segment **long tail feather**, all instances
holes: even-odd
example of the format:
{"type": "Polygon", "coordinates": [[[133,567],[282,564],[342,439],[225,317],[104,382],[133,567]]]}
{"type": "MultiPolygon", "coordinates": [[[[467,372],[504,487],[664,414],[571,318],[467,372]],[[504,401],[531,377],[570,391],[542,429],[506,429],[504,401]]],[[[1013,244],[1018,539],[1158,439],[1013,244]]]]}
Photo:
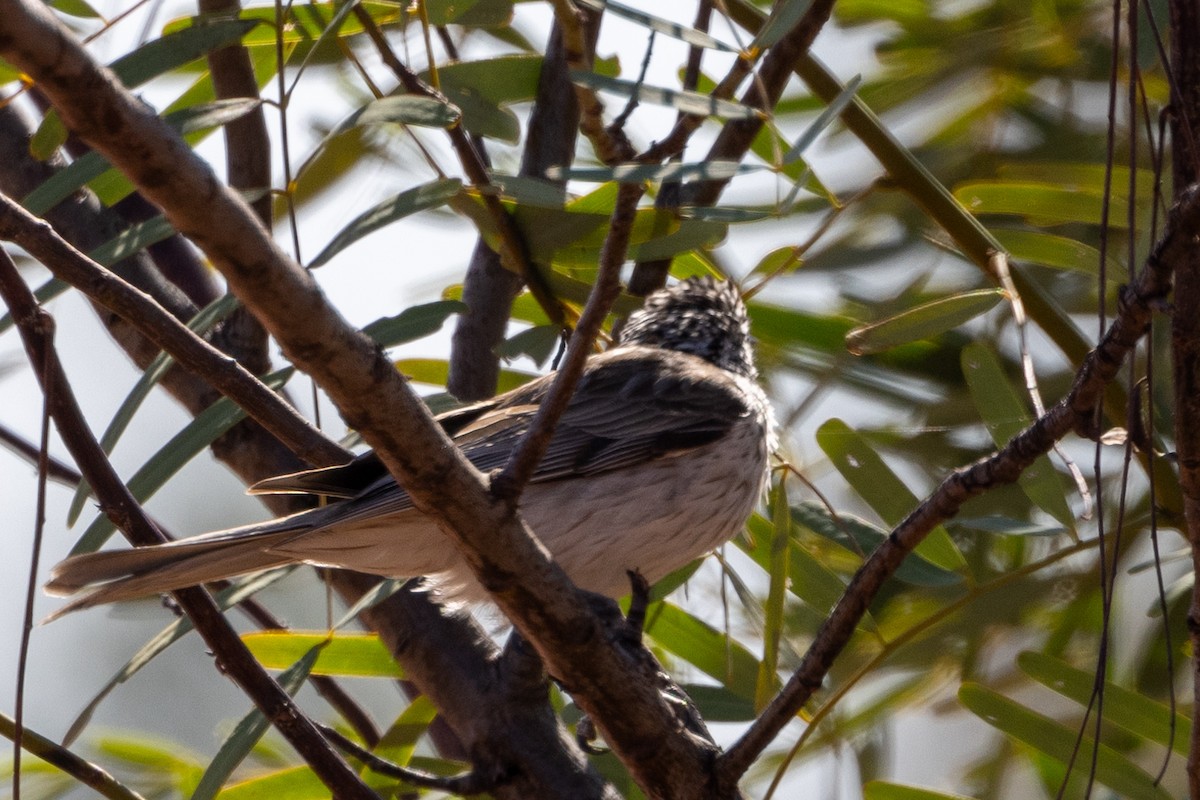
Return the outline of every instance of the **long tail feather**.
{"type": "Polygon", "coordinates": [[[102,604],[152,595],[293,563],[294,557],[274,552],[270,548],[309,526],[302,524],[280,525],[279,520],[161,545],[73,556],[55,567],[45,588],[48,594],[65,596],[92,589],[54,613],[51,619],[76,610],[102,604]]]}

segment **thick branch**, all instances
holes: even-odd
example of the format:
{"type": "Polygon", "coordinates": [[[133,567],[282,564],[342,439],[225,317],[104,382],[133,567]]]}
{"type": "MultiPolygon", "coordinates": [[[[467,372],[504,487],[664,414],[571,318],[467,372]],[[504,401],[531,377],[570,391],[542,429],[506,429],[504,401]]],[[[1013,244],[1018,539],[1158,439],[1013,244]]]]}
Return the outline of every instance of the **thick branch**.
{"type": "Polygon", "coordinates": [[[572,337],[566,356],[546,397],[540,405],[528,432],[512,455],[501,473],[492,479],[492,492],[515,508],[518,499],[544,454],[559,419],[566,410],[604,321],[620,293],[619,274],[627,253],[638,203],[645,190],[641,184],[625,183],[620,186],[609,230],[600,255],[598,275],[572,337]]]}
{"type": "Polygon", "coordinates": [[[837,655],[845,646],[872,600],[904,559],[934,527],[953,517],[968,499],[996,487],[1013,483],[1040,456],[1048,453],[1057,441],[1074,430],[1090,434],[1095,405],[1130,351],[1149,328],[1154,311],[1162,307],[1171,288],[1172,268],[1191,256],[1200,228],[1200,188],[1192,187],[1172,210],[1167,230],[1134,286],[1123,289],[1118,315],[1097,348],[1082,363],[1070,393],[996,453],[947,477],[938,488],[903,520],[858,570],[790,680],[746,733],[720,760],[720,778],[734,783],[818,689],[837,655]]]}
{"type": "MultiPolygon", "coordinates": [[[[1194,246],[1174,266],[1176,270],[1175,310],[1171,331],[1174,397],[1175,444],[1180,486],[1183,497],[1183,527],[1192,552],[1194,570],[1200,570],[1200,257],[1194,246]]],[[[1189,185],[1200,174],[1200,153],[1196,149],[1195,132],[1200,130],[1200,12],[1195,3],[1172,0],[1169,4],[1171,53],[1170,74],[1173,89],[1171,123],[1172,161],[1176,193],[1180,203],[1185,203],[1193,190],[1189,185]]],[[[1195,800],[1200,797],[1200,712],[1200,603],[1200,583],[1195,583],[1187,618],[1189,637],[1192,645],[1193,713],[1191,744],[1187,765],[1189,796],[1195,800]]]]}
{"type": "Polygon", "coordinates": [[[287,258],[252,217],[242,200],[218,182],[209,167],[107,71],[95,64],[44,6],[31,0],[14,0],[0,18],[0,52],[41,86],[69,127],[123,170],[165,212],[176,228],[194,240],[226,277],[232,289],[263,322],[296,364],[313,375],[330,395],[351,427],[358,429],[413,498],[417,507],[445,530],[495,601],[545,659],[550,670],[572,688],[581,706],[601,725],[606,738],[651,794],[686,794],[701,797],[712,792],[705,782],[712,754],[711,745],[677,732],[673,709],[645,676],[647,666],[638,652],[619,646],[619,636],[587,607],[577,590],[507,506],[491,499],[482,479],[431,418],[427,409],[380,351],[332,310],[309,274],[287,258]]]}
{"type": "Polygon", "coordinates": [[[59,279],[81,290],[91,299],[119,315],[148,339],[159,345],[179,363],[212,385],[235,402],[299,456],[313,465],[345,462],[351,455],[320,433],[290,406],[242,366],[205,341],[169,314],[151,298],[73,248],[46,223],[29,214],[9,198],[0,195],[0,238],[14,242],[43,264],[59,279]]]}
{"type": "MultiPolygon", "coordinates": [[[[0,250],[0,292],[15,320],[32,364],[46,366],[45,370],[34,369],[50,402],[51,415],[65,444],[100,500],[105,513],[138,544],[153,544],[165,541],[117,475],[84,420],[52,343],[54,322],[41,310],[6,252],[0,250]]],[[[296,748],[335,797],[375,800],[376,796],[328,743],[313,723],[302,714],[288,695],[262,668],[229,625],[210,596],[200,588],[177,591],[176,596],[228,675],[243,689],[269,721],[296,748]]]]}
{"type": "MultiPolygon", "coordinates": [[[[495,392],[499,370],[499,357],[496,351],[506,330],[512,304],[522,285],[520,275],[502,267],[498,254],[487,246],[480,237],[473,252],[464,282],[462,299],[469,309],[459,317],[453,336],[447,390],[461,401],[474,401],[491,397],[495,392]]],[[[573,162],[579,117],[579,108],[568,76],[561,31],[556,24],[551,31],[540,74],[536,100],[530,115],[519,175],[541,179],[552,166],[567,167],[573,162]]],[[[595,14],[589,33],[592,46],[599,27],[599,15],[595,14]]]]}

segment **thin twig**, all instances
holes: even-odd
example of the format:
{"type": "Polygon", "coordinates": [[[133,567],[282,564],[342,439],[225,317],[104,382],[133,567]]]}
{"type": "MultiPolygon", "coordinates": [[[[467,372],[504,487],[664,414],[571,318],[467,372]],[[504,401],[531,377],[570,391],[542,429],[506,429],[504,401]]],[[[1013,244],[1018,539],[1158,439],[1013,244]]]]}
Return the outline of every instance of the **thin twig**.
{"type": "MultiPolygon", "coordinates": [[[[38,371],[58,431],[111,520],[136,544],[155,544],[165,541],[111,466],[83,417],[51,341],[52,324],[48,315],[39,307],[8,254],[0,248],[0,295],[8,306],[33,365],[46,364],[45,372],[38,371]]],[[[221,614],[213,599],[201,588],[179,590],[175,595],[227,674],[231,676],[339,799],[377,800],[376,795],[362,782],[281,687],[263,670],[221,614]]]]}
{"type": "Polygon", "coordinates": [[[15,242],[46,266],[55,276],[83,291],[88,297],[119,315],[185,367],[206,380],[236,403],[300,457],[314,465],[342,463],[349,459],[349,453],[329,440],[313,427],[293,408],[234,360],[209,344],[174,318],[152,299],[72,247],[48,224],[32,216],[9,198],[0,194],[0,238],[15,242]]]}
{"type": "Polygon", "coordinates": [[[571,339],[566,355],[554,381],[545,398],[540,404],[529,430],[501,472],[492,479],[492,493],[515,507],[521,492],[539,463],[552,436],[556,425],[569,403],[601,327],[620,291],[619,273],[626,257],[638,202],[644,193],[644,187],[637,183],[625,183],[620,185],[609,231],[600,254],[598,275],[571,339]]]}
{"type": "Polygon", "coordinates": [[[496,787],[497,783],[476,771],[471,771],[460,775],[442,776],[402,766],[376,755],[329,726],[319,725],[321,729],[330,740],[345,753],[362,762],[373,772],[402,781],[417,787],[436,790],[458,795],[473,795],[491,791],[496,787]]]}
{"type": "MultiPolygon", "coordinates": [[[[20,800],[22,742],[24,734],[24,691],[31,634],[33,626],[33,612],[38,583],[38,571],[46,519],[46,495],[49,467],[50,410],[52,399],[51,390],[45,390],[43,397],[40,437],[37,461],[37,485],[35,505],[36,509],[23,621],[19,645],[14,710],[15,729],[13,739],[13,800],[20,800]]],[[[40,364],[42,386],[48,386],[49,361],[40,364]]]]}
{"type": "MultiPolygon", "coordinates": [[[[38,447],[25,439],[0,422],[0,445],[7,447],[15,453],[36,466],[41,452],[38,447]]],[[[77,486],[81,478],[77,470],[53,456],[48,456],[47,467],[47,474],[49,478],[65,485],[72,486],[77,486]]]]}
{"type": "MultiPolygon", "coordinates": [[[[486,167],[461,124],[457,124],[448,129],[451,145],[458,156],[468,180],[476,187],[500,238],[500,253],[505,266],[521,275],[536,300],[554,324],[563,325],[565,318],[562,307],[531,260],[523,237],[515,222],[500,202],[498,191],[492,183],[486,167]]],[[[367,11],[356,2],[353,12],[378,51],[384,63],[393,73],[407,92],[430,98],[449,105],[448,99],[438,91],[424,82],[396,56],[383,33],[367,11]]]]}
{"type": "MultiPolygon", "coordinates": [[[[22,749],[63,771],[94,791],[110,800],[144,800],[143,796],[118,781],[104,769],[84,759],[41,734],[29,729],[21,729],[22,749]]],[[[18,729],[14,719],[0,713],[0,735],[16,741],[18,729]]]]}
{"type": "Polygon", "coordinates": [[[1081,365],[1073,387],[1066,396],[996,453],[948,476],[930,496],[911,512],[873,553],[853,577],[840,601],[819,629],[812,645],[783,689],[745,733],[720,759],[719,778],[726,783],[735,782],[800,710],[820,684],[884,582],[890,578],[908,553],[937,525],[955,515],[967,499],[996,487],[1014,482],[1035,459],[1049,451],[1056,441],[1074,430],[1089,434],[1094,405],[1129,353],[1149,327],[1153,314],[1170,291],[1173,266],[1190,255],[1191,245],[1200,230],[1200,188],[1192,186],[1173,209],[1167,231],[1151,255],[1138,281],[1123,292],[1118,314],[1098,347],[1081,365]]]}

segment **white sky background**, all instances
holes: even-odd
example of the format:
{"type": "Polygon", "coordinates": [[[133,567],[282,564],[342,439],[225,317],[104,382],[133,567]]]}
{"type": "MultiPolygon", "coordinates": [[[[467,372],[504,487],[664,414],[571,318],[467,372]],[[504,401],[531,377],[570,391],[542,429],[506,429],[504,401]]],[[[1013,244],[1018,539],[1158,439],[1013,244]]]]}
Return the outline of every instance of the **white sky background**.
{"type": "MultiPolygon", "coordinates": [[[[356,326],[436,298],[443,286],[460,280],[475,241],[465,224],[426,212],[374,233],[314,273],[335,304],[356,326]]],[[[27,679],[26,722],[38,731],[57,738],[94,693],[146,639],[171,620],[154,601],[80,613],[34,631],[27,679]]],[[[211,669],[198,669],[202,645],[194,636],[169,651],[102,705],[90,732],[139,731],[194,749],[206,762],[224,734],[249,705],[230,682],[211,669]]],[[[85,303],[70,294],[49,306],[59,323],[58,344],[72,383],[94,428],[101,431],[138,376],[115,348],[85,303]]],[[[31,466],[0,448],[0,501],[5,511],[0,636],[0,687],[14,687],[20,616],[27,581],[35,486],[31,466]]],[[[263,518],[263,507],[243,494],[243,485],[205,454],[187,467],[150,502],[149,510],[180,536],[263,518]]],[[[316,208],[305,209],[300,221],[302,256],[310,259],[351,219],[388,195],[434,177],[427,171],[401,176],[387,164],[367,164],[316,208]]],[[[310,71],[289,113],[294,165],[314,144],[309,123],[335,124],[354,108],[326,72],[310,71]]],[[[41,400],[15,335],[0,337],[0,376],[3,422],[36,440],[41,400]]],[[[119,471],[127,477],[188,420],[185,414],[158,392],[140,412],[113,456],[119,471]]],[[[746,272],[772,248],[804,240],[812,223],[793,220],[748,231],[734,227],[717,255],[736,275],[746,272]]],[[[816,51],[844,80],[874,68],[870,36],[847,35],[830,28],[818,39],[816,51]]],[[[930,723],[903,719],[896,725],[894,765],[906,765],[904,778],[946,788],[946,758],[915,752],[924,736],[913,736],[909,725],[930,723]],[[933,765],[933,770],[913,774],[913,765],[933,765]]],[[[74,531],[64,530],[69,491],[51,484],[39,584],[89,522],[94,512],[86,511],[74,531]]],[[[323,627],[323,591],[294,578],[268,596],[271,607],[298,627],[323,627]]],[[[835,149],[818,144],[809,153],[822,179],[834,186],[879,168],[865,151],[839,142],[835,149]]],[[[599,53],[620,56],[624,77],[635,77],[646,46],[642,29],[615,18],[606,18],[599,53]]],[[[855,797],[858,785],[842,764],[818,763],[795,774],[814,797],[855,797]]],[[[674,86],[684,47],[660,35],[649,83],[674,86]]],[[[357,681],[353,690],[369,698],[376,721],[385,726],[401,704],[394,689],[386,683],[357,681]]],[[[642,106],[629,126],[636,145],[644,145],[668,129],[675,112],[642,106]]],[[[144,22],[137,16],[99,39],[92,51],[105,62],[129,50],[144,22]]],[[[518,5],[523,33],[540,47],[549,24],[544,4],[518,5]]],[[[790,286],[789,295],[804,292],[803,306],[818,307],[838,296],[836,287],[803,280],[790,286]]],[[[447,356],[450,325],[440,334],[396,351],[395,356],[447,356]]],[[[733,188],[726,199],[761,199],[772,178],[763,176],[733,188]]],[[[459,172],[436,130],[418,133],[451,175],[459,172]]],[[[181,88],[159,81],[140,90],[150,103],[164,106],[181,88]]],[[[213,135],[199,150],[221,169],[221,137],[213,135]]],[[[61,602],[38,593],[35,618],[43,617],[61,602]]],[[[321,418],[331,432],[341,433],[341,422],[326,403],[321,418]]],[[[369,55],[364,60],[381,86],[393,82],[369,55]]],[[[329,718],[310,691],[301,700],[316,717],[329,718]]],[[[173,5],[158,15],[155,30],[166,20],[186,12],[187,6],[173,5]]],[[[308,408],[307,384],[297,379],[290,390],[308,408]]],[[[499,164],[518,158],[489,142],[499,164]]],[[[919,137],[921,120],[910,120],[900,130],[919,137]]],[[[411,64],[421,65],[419,38],[412,40],[411,64]]],[[[290,233],[282,227],[276,236],[290,252],[290,233]]],[[[481,57],[483,47],[468,47],[466,57],[481,57]]],[[[811,431],[799,431],[795,439],[812,443],[811,431]]],[[[610,117],[622,101],[609,97],[610,117]]],[[[688,152],[702,153],[703,135],[688,152]]],[[[29,270],[31,282],[41,283],[40,271],[29,270]]],[[[11,696],[0,705],[7,714],[13,707],[11,696]]],[[[276,164],[275,184],[282,184],[282,169],[276,164]]],[[[53,452],[66,458],[57,440],[53,452]]],[[[650,12],[659,4],[640,3],[650,12]]],[[[713,31],[733,43],[723,29],[713,31]]]]}

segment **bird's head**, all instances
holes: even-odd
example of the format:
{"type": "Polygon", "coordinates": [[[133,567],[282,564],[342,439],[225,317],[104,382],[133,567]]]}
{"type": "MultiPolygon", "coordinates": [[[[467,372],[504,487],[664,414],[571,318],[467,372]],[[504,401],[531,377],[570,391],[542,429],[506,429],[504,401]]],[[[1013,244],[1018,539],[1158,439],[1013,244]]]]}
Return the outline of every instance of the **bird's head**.
{"type": "Polygon", "coordinates": [[[620,345],[637,344],[664,348],[698,356],[723,369],[753,379],[757,374],[754,364],[748,314],[739,292],[732,282],[716,280],[709,276],[686,279],[672,286],[657,291],[647,296],[643,308],[631,314],[621,332],[620,345]]]}

